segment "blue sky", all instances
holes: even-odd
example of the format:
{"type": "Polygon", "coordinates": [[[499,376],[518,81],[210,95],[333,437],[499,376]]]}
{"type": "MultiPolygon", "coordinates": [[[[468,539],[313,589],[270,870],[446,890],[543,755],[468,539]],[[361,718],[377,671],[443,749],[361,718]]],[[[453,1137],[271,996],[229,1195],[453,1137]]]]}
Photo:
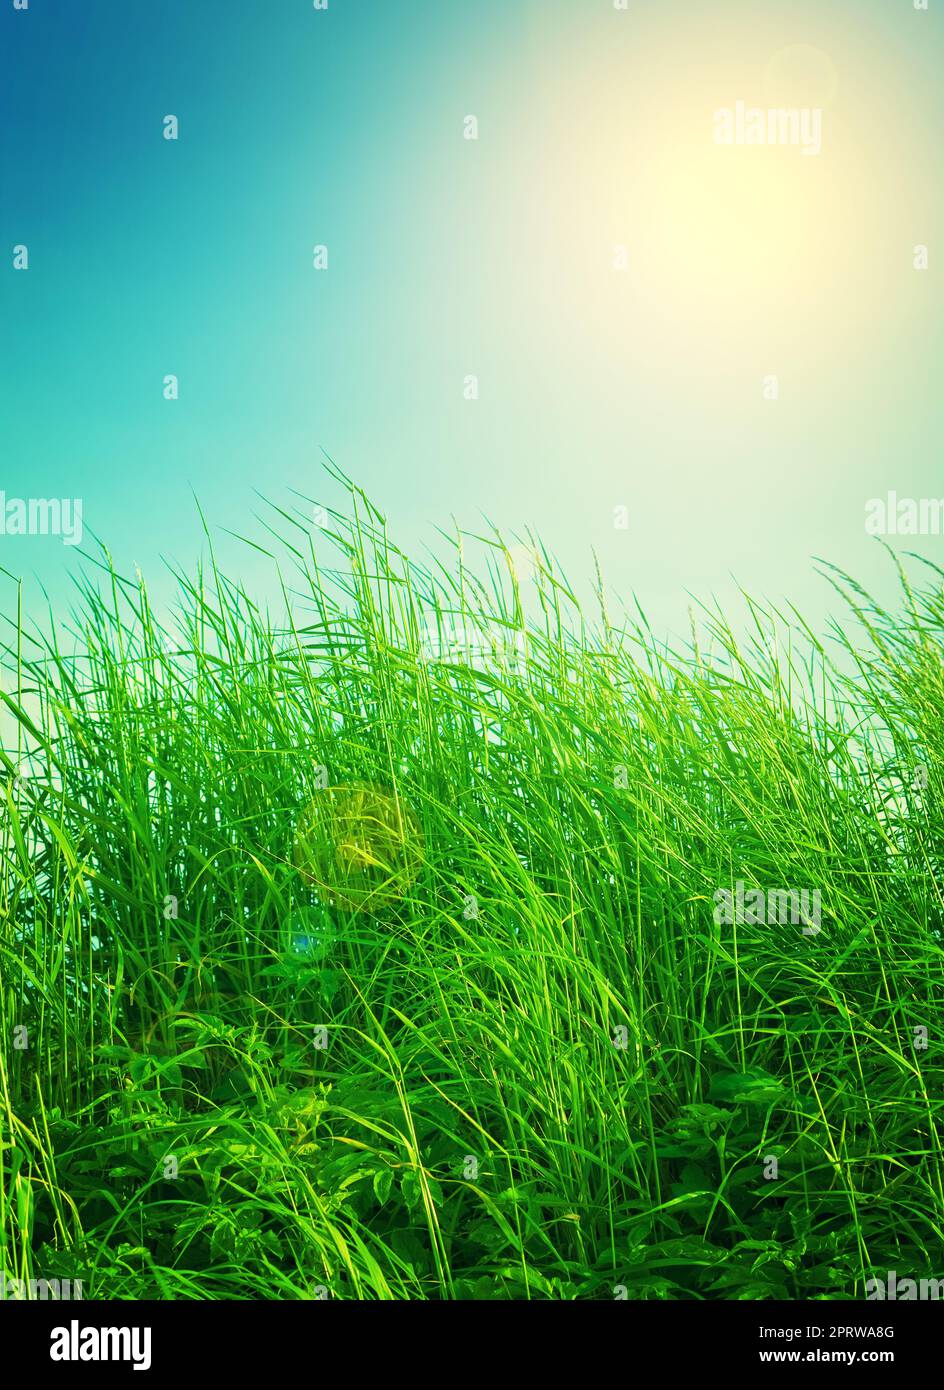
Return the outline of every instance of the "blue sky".
{"type": "MultiPolygon", "coordinates": [[[[160,557],[191,566],[203,545],[193,494],[220,531],[221,556],[264,596],[272,578],[222,531],[253,532],[257,489],[284,503],[292,487],[334,500],[318,464],[325,450],[387,510],[398,536],[418,549],[454,516],[475,529],[483,513],[510,531],[533,525],[574,576],[590,575],[593,549],[618,595],[637,593],[658,624],[682,627],[689,596],[732,598],[734,585],[798,601],[817,620],[830,599],[810,560],[821,554],[882,585],[889,570],[862,526],[866,499],[879,494],[944,495],[937,464],[942,440],[933,363],[940,349],[939,178],[941,14],[901,5],[718,0],[614,7],[605,0],[430,5],[427,0],[334,0],[320,13],[304,0],[168,1],[32,0],[26,12],[0,8],[2,442],[0,489],[9,497],[81,497],[86,528],[105,540],[121,567],[140,566],[169,599],[160,557]],[[823,154],[712,148],[710,119],[716,106],[763,99],[772,76],[825,106],[823,154]],[[931,246],[930,270],[913,269],[912,246],[931,246]],[[29,272],[12,269],[12,247],[29,245],[29,272]],[[613,273],[615,246],[627,247],[628,274],[613,273]],[[314,245],[328,246],[328,270],[313,269],[314,245]],[[179,117],[179,139],[163,139],[165,115],[179,117]],[[179,399],[164,399],[166,375],[178,377],[179,399]],[[463,139],[468,114],[479,121],[478,140],[463,139]],[[778,377],[777,401],[763,397],[766,376],[778,377]]],[[[0,537],[0,567],[27,577],[28,603],[46,586],[61,606],[77,556],[54,537],[0,537]]],[[[940,559],[944,537],[925,537],[914,547],[940,559]]]]}

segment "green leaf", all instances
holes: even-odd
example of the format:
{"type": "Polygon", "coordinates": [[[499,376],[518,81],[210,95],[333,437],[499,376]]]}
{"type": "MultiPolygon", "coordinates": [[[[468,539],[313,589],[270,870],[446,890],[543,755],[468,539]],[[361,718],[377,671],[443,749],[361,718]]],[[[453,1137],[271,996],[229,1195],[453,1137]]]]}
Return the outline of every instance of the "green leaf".
{"type": "Polygon", "coordinates": [[[375,1172],[373,1178],[373,1188],[376,1198],[382,1207],[387,1201],[390,1194],[393,1182],[393,1170],[387,1166],[375,1172]]]}

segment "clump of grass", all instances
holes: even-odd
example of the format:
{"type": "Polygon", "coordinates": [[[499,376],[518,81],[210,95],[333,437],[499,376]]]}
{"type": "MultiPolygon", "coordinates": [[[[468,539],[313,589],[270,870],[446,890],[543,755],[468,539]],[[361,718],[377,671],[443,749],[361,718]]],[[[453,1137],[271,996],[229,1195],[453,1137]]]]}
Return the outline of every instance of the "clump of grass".
{"type": "Polygon", "coordinates": [[[543,550],[526,584],[500,536],[457,537],[453,566],[421,567],[395,547],[381,514],[350,484],[350,506],[313,534],[306,507],[276,509],[260,547],[278,564],[285,610],[277,622],[210,561],[196,576],[179,575],[179,611],[159,619],[142,582],[119,577],[104,551],[87,573],[72,623],[33,629],[11,616],[1,698],[16,727],[0,786],[0,1267],[10,1278],[82,1278],[86,1297],[251,1298],[708,1298],[861,1297],[871,1271],[943,1275],[941,773],[944,750],[944,596],[938,576],[918,594],[903,575],[903,611],[890,615],[838,573],[857,628],[823,643],[799,620],[748,604],[752,628],[742,640],[718,613],[704,613],[690,652],[661,647],[642,620],[587,613],[543,550]],[[715,894],[736,886],[818,890],[822,928],[716,921],[715,894]]]}

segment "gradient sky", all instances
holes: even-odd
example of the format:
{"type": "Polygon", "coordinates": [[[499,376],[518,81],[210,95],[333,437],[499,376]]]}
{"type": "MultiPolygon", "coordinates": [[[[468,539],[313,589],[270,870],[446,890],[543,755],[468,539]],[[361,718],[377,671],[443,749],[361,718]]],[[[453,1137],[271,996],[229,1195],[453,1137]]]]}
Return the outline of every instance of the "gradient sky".
{"type": "MultiPolygon", "coordinates": [[[[318,464],[324,449],[387,511],[397,538],[419,549],[453,516],[474,529],[483,513],[509,530],[534,526],[573,577],[590,576],[593,547],[616,594],[636,593],[659,626],[684,628],[688,596],[731,598],[733,577],[752,592],[794,600],[819,622],[830,597],[810,558],[820,554],[883,586],[890,567],[864,529],[865,500],[876,495],[943,496],[940,408],[944,2],[901,0],[634,0],[622,12],[608,0],[331,0],[323,13],[306,0],[31,0],[25,13],[0,0],[0,489],[9,496],[81,496],[86,526],[106,540],[120,566],[157,576],[162,555],[189,566],[202,548],[193,491],[215,525],[252,532],[256,488],[284,503],[290,486],[334,500],[318,464]],[[713,111],[738,102],[823,107],[823,153],[714,145],[713,111]],[[13,245],[29,245],[29,272],[12,269],[13,245]],[[328,245],[329,270],[312,269],[314,244],[328,245]],[[913,269],[914,245],[929,246],[930,269],[913,269]],[[162,138],[164,115],[179,117],[179,140],[162,138]],[[163,378],[179,377],[180,400],[163,399],[163,378]],[[763,378],[778,376],[779,400],[764,400],[763,378]],[[479,376],[479,400],[464,399],[464,377],[479,376]],[[479,140],[462,138],[467,115],[479,119],[479,140]],[[628,270],[614,270],[614,246],[626,246],[628,270]],[[613,528],[617,506],[627,507],[627,529],[613,528]]],[[[43,584],[64,604],[76,555],[54,537],[0,537],[0,566],[28,577],[28,603],[43,584]]],[[[259,560],[223,538],[222,558],[263,594],[272,583],[259,560]]],[[[896,543],[942,560],[944,536],[896,543]]]]}

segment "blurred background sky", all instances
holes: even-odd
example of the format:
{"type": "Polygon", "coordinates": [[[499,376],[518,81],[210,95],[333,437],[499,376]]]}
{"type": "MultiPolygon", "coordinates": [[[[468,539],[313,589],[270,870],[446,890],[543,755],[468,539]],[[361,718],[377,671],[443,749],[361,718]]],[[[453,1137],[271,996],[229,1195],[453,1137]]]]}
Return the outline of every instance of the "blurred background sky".
{"type": "MultiPolygon", "coordinates": [[[[189,567],[202,549],[194,491],[215,526],[253,533],[257,488],[284,504],[290,487],[336,501],[319,463],[324,449],[385,509],[397,539],[418,551],[453,517],[476,529],[482,513],[510,531],[533,526],[573,578],[591,578],[593,548],[615,594],[636,593],[658,628],[685,630],[688,593],[729,602],[735,581],[758,594],[794,600],[818,624],[832,600],[811,559],[822,555],[887,591],[891,567],[864,528],[865,500],[876,495],[944,496],[940,407],[944,3],[918,12],[908,0],[636,0],[621,11],[607,0],[331,0],[323,12],[304,0],[30,0],[26,12],[0,0],[0,488],[10,497],[82,497],[85,527],[105,539],[121,568],[140,566],[162,596],[161,556],[189,567]],[[712,113],[737,103],[823,108],[823,152],[715,145],[712,113]],[[12,247],[29,246],[29,272],[13,270],[12,247]],[[929,270],[913,269],[915,245],[929,246],[929,270]],[[162,138],[166,114],[179,117],[179,140],[162,138]],[[179,377],[179,400],[163,399],[165,375],[179,377]],[[328,246],[328,270],[313,269],[314,245],[328,246]],[[779,400],[764,399],[764,377],[778,377],[779,400]],[[477,117],[479,140],[463,139],[466,116],[477,117]],[[479,399],[465,399],[466,375],[479,378],[479,399]],[[616,246],[626,246],[626,271],[613,268],[616,246]]],[[[0,567],[26,576],[28,608],[46,586],[56,606],[66,605],[77,554],[53,537],[0,537],[0,567]]],[[[262,596],[274,588],[264,561],[222,536],[220,557],[262,596]]],[[[892,542],[941,560],[944,536],[892,542]]]]}

